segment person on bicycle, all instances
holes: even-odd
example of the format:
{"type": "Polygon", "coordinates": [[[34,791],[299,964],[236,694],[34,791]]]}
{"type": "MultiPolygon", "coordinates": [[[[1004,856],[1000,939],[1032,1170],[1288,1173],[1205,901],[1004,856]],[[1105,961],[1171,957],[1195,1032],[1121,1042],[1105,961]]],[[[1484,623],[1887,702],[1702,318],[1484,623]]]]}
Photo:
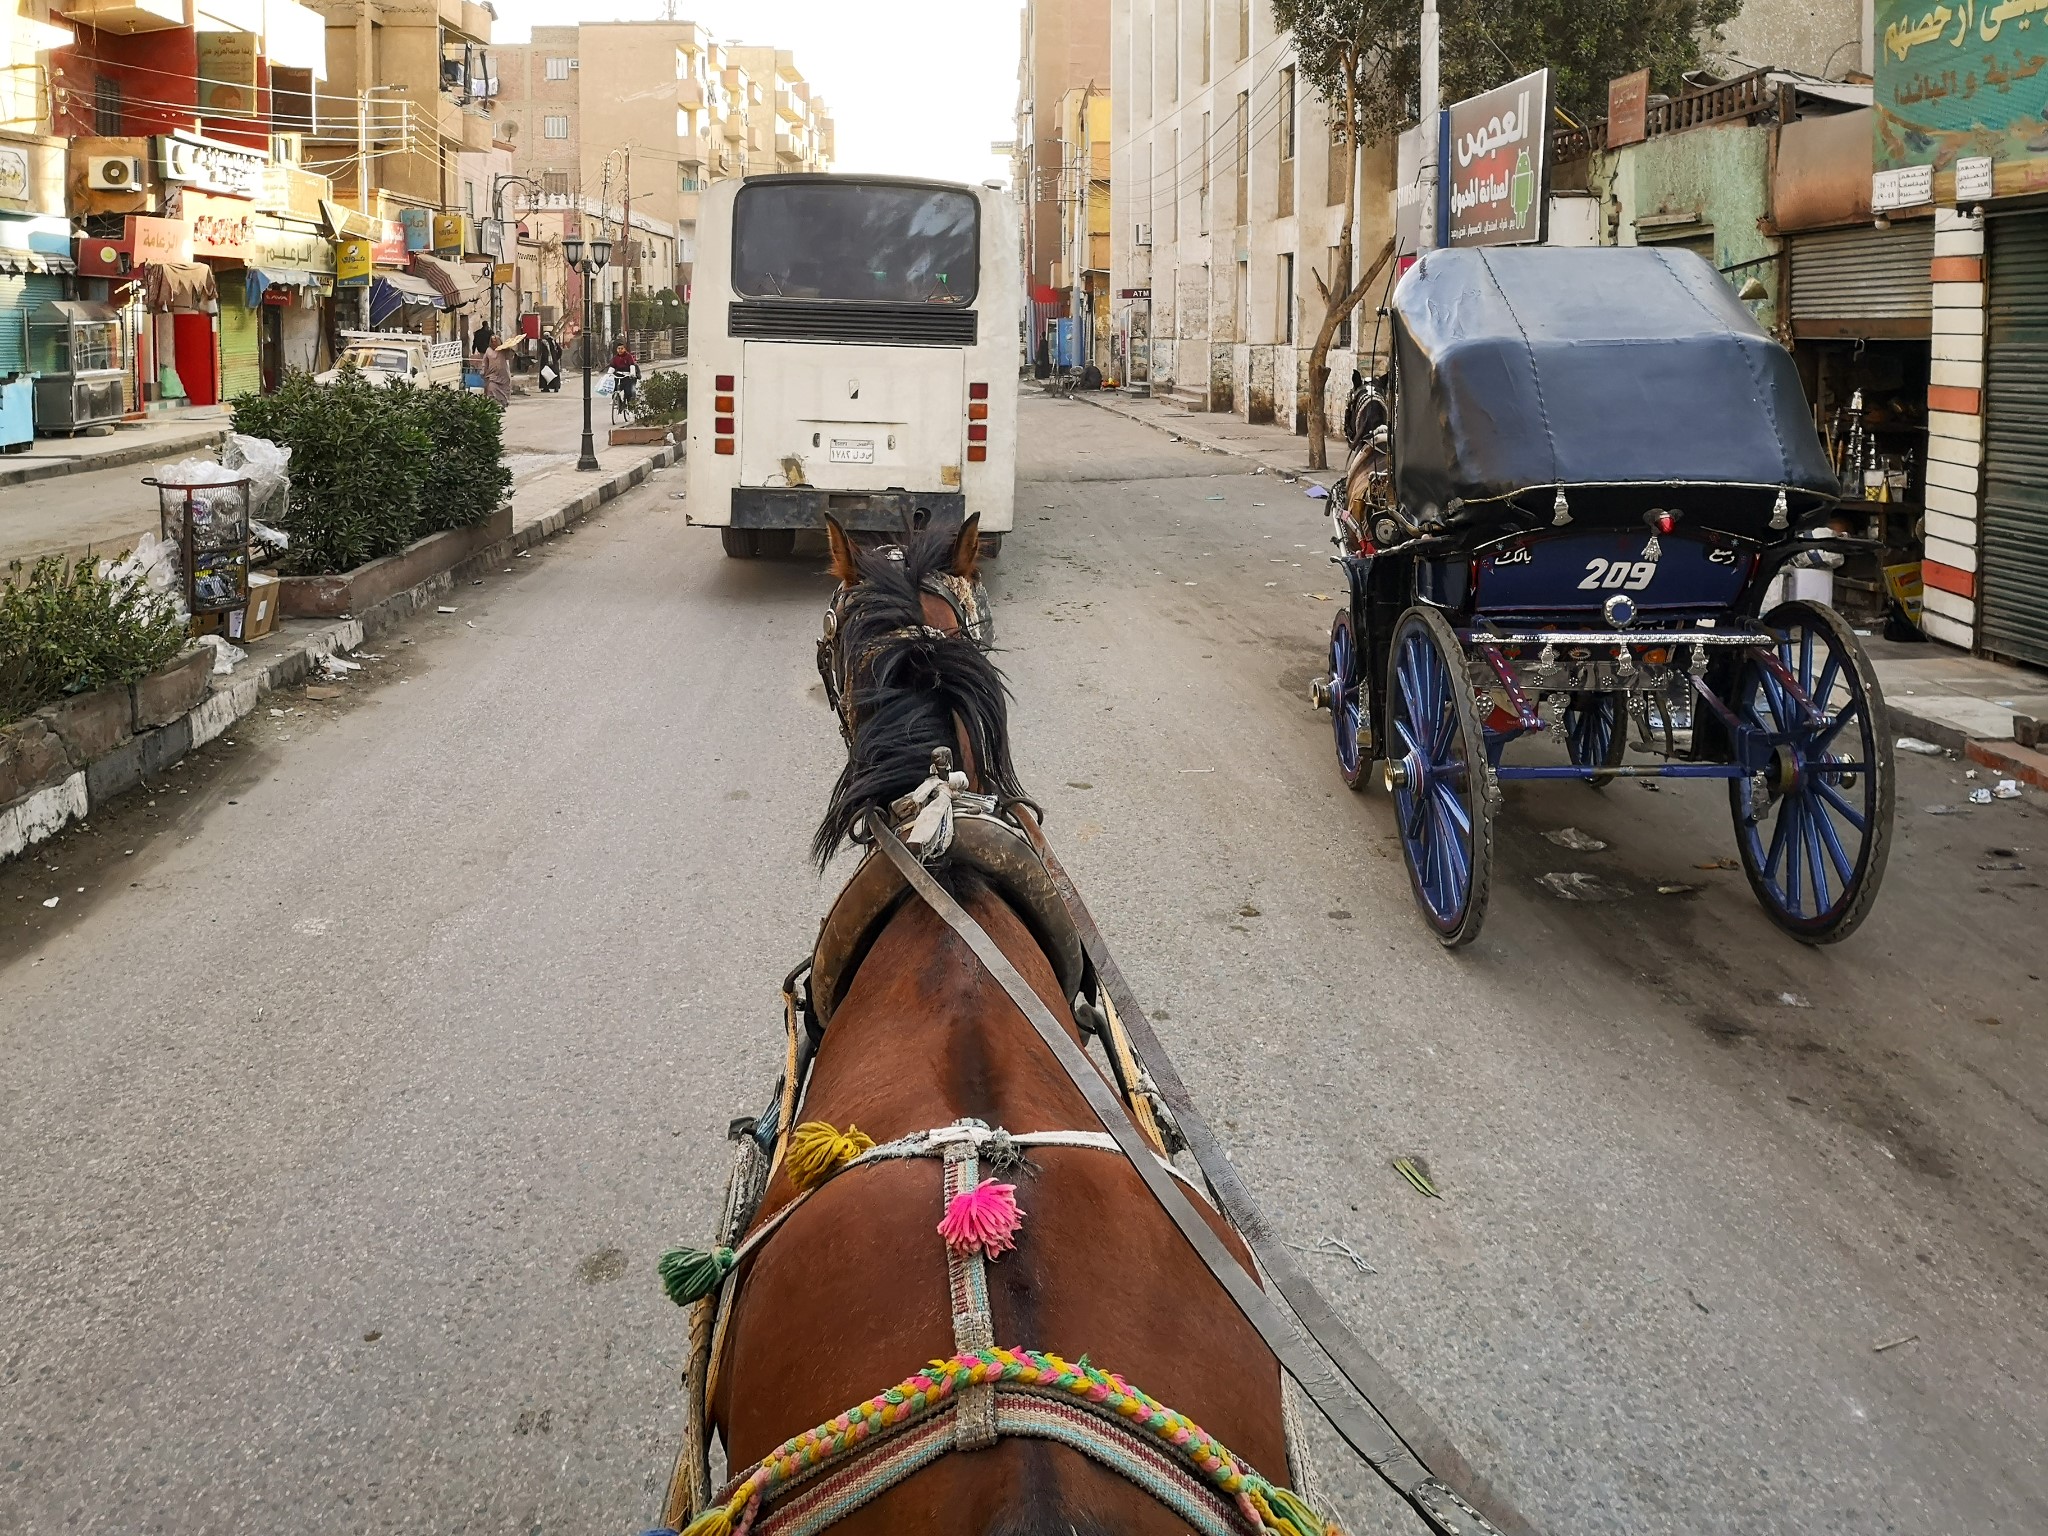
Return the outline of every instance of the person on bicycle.
{"type": "Polygon", "coordinates": [[[634,400],[638,374],[637,358],[623,339],[617,343],[608,365],[613,378],[615,393],[620,400],[629,404],[634,400]]]}

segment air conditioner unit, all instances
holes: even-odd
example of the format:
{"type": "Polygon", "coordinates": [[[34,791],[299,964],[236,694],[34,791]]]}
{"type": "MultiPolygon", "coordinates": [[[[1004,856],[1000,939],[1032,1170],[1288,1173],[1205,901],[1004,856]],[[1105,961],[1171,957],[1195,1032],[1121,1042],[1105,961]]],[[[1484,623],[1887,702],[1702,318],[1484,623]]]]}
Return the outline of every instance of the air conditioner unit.
{"type": "Polygon", "coordinates": [[[568,68],[572,71],[576,71],[580,70],[580,58],[570,58],[568,61],[568,68]]]}
{"type": "Polygon", "coordinates": [[[1133,243],[1137,246],[1149,247],[1152,243],[1152,226],[1148,223],[1136,223],[1134,227],[1133,243]]]}
{"type": "Polygon", "coordinates": [[[87,184],[90,189],[116,191],[140,191],[144,184],[144,166],[140,158],[115,156],[96,156],[87,158],[87,184]]]}

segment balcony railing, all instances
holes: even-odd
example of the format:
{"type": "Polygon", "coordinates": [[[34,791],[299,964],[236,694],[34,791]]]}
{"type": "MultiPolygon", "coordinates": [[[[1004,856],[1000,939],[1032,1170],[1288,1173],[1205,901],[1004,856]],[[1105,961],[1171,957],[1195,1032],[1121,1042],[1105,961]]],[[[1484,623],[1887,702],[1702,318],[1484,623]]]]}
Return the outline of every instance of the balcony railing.
{"type": "MultiPolygon", "coordinates": [[[[1648,106],[1645,121],[1647,139],[1700,127],[1740,121],[1750,122],[1772,115],[1777,109],[1776,87],[1769,82],[1770,70],[1761,69],[1702,90],[1691,91],[1648,106]]],[[[1584,127],[1553,129],[1551,142],[1554,161],[1569,161],[1606,148],[1607,121],[1603,118],[1584,127]]]]}

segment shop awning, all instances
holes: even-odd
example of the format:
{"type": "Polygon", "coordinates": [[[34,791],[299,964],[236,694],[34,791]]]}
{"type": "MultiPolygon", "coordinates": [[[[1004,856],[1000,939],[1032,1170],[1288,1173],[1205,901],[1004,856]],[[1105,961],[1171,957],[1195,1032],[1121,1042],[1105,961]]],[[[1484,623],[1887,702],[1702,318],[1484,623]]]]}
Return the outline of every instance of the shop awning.
{"type": "Polygon", "coordinates": [[[213,269],[203,263],[186,264],[150,264],[144,268],[143,277],[146,306],[151,312],[164,312],[177,309],[190,310],[210,309],[217,305],[218,291],[213,269]]]}
{"type": "Polygon", "coordinates": [[[260,268],[252,267],[246,270],[247,302],[251,308],[261,303],[264,294],[270,287],[312,288],[324,294],[333,292],[333,275],[295,269],[267,267],[260,268]]]}
{"type": "Polygon", "coordinates": [[[456,262],[447,262],[420,252],[411,257],[415,273],[425,278],[439,292],[450,308],[466,307],[486,302],[491,285],[489,269],[456,262]]]}
{"type": "Polygon", "coordinates": [[[77,270],[75,261],[70,257],[15,250],[0,251],[0,273],[11,275],[44,274],[70,274],[77,270]]]}
{"type": "Polygon", "coordinates": [[[373,327],[379,325],[405,305],[418,305],[441,309],[446,307],[443,296],[425,279],[402,273],[384,272],[374,275],[370,293],[370,320],[373,327]]]}

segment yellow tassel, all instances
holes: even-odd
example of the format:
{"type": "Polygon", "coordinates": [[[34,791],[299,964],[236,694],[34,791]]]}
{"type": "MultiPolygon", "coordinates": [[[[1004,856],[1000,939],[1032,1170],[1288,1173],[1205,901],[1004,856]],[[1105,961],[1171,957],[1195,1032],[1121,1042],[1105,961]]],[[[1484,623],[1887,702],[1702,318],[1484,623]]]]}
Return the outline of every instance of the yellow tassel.
{"type": "Polygon", "coordinates": [[[734,1518],[729,1507],[717,1507],[705,1512],[685,1528],[682,1536],[729,1536],[734,1527],[734,1518]]]}
{"type": "Polygon", "coordinates": [[[821,1183],[840,1168],[874,1146],[874,1141],[850,1124],[844,1134],[826,1122],[813,1121],[799,1124],[791,1134],[787,1156],[787,1168],[793,1184],[800,1190],[807,1190],[821,1183]]]}

